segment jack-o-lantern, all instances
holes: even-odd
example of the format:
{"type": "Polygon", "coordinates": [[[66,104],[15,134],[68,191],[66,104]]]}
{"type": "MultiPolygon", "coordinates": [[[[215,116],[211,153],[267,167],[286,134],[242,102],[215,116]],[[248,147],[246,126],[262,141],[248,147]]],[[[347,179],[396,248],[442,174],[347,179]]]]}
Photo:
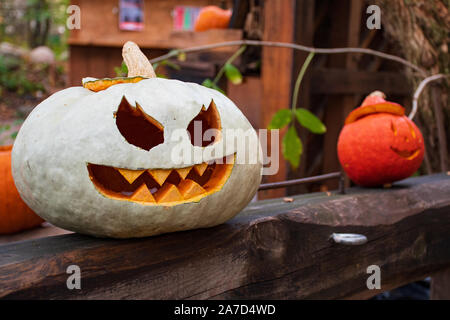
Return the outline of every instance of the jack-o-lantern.
{"type": "Polygon", "coordinates": [[[421,132],[413,122],[404,115],[404,108],[398,104],[386,101],[383,93],[376,91],[370,95],[363,101],[362,105],[351,112],[348,116],[339,137],[337,149],[340,163],[342,167],[352,181],[361,186],[376,186],[388,184],[411,176],[421,165],[424,155],[424,142],[421,132]]]}
{"type": "Polygon", "coordinates": [[[17,188],[25,202],[39,215],[48,221],[63,228],[95,236],[123,238],[147,236],[170,232],[218,225],[235,216],[255,195],[261,179],[260,149],[256,133],[246,118],[231,100],[217,91],[195,84],[155,77],[151,64],[134,43],[128,41],[123,47],[123,56],[129,71],[128,78],[98,79],[83,79],[83,87],[72,87],[54,94],[36,107],[24,123],[16,139],[13,150],[13,174],[17,188]],[[257,142],[239,146],[238,140],[257,142]],[[198,136],[212,131],[210,139],[198,136]]]}

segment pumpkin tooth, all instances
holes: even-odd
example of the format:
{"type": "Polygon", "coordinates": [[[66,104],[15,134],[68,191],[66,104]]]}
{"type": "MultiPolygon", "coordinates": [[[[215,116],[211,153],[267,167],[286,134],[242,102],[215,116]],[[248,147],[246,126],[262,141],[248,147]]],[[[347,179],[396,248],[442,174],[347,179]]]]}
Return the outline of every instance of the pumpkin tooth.
{"type": "Polygon", "coordinates": [[[162,186],[167,178],[170,174],[172,170],[170,169],[150,169],[146,171],[150,172],[149,173],[160,186],[162,186]]]}
{"type": "Polygon", "coordinates": [[[184,199],[188,199],[198,195],[206,193],[206,190],[197,183],[195,181],[188,179],[182,181],[178,184],[178,188],[181,193],[182,194],[184,199]]]}
{"type": "Polygon", "coordinates": [[[191,170],[192,169],[192,165],[191,167],[182,168],[178,169],[175,169],[179,175],[181,179],[183,179],[184,180],[191,170]]]}
{"type": "Polygon", "coordinates": [[[182,195],[178,189],[175,185],[169,183],[165,183],[160,190],[157,191],[155,195],[156,201],[159,203],[169,202],[180,201],[184,200],[182,195]]]}
{"type": "Polygon", "coordinates": [[[217,191],[221,189],[227,180],[231,173],[235,160],[235,156],[232,157],[227,159],[227,164],[216,164],[216,165],[210,179],[209,180],[204,186],[204,188],[208,191],[217,191]]]}
{"type": "Polygon", "coordinates": [[[194,166],[194,170],[196,171],[198,175],[202,176],[206,169],[207,169],[208,165],[205,161],[204,163],[198,164],[194,166]]]}
{"type": "Polygon", "coordinates": [[[135,201],[146,202],[150,202],[155,203],[155,200],[153,196],[148,188],[144,182],[136,191],[135,191],[131,197],[131,199],[135,201]]]}
{"type": "Polygon", "coordinates": [[[137,170],[123,169],[117,168],[118,172],[131,184],[146,170],[137,170]]]}

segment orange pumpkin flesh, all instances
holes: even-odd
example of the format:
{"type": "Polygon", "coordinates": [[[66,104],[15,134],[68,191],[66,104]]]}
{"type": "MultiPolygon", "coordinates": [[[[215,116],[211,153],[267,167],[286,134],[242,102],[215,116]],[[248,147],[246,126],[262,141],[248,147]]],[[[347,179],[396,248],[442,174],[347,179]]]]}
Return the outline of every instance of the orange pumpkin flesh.
{"type": "Polygon", "coordinates": [[[35,214],[22,200],[15,186],[11,171],[11,154],[12,146],[0,146],[0,228],[0,234],[8,234],[17,232],[32,228],[40,225],[44,220],[35,214]]]}
{"type": "Polygon", "coordinates": [[[421,132],[413,122],[404,115],[404,109],[399,105],[384,101],[378,101],[374,104],[366,104],[354,110],[347,119],[338,139],[338,156],[342,167],[352,181],[361,186],[378,186],[394,182],[411,176],[421,165],[424,155],[424,142],[421,132]]]}
{"type": "Polygon", "coordinates": [[[138,76],[136,77],[127,77],[109,78],[97,79],[99,80],[90,81],[83,83],[83,87],[92,91],[96,92],[104,90],[108,88],[113,85],[124,83],[136,83],[147,78],[138,76]]]}
{"type": "Polygon", "coordinates": [[[216,6],[207,6],[202,8],[196,21],[194,27],[194,31],[205,31],[211,29],[223,29],[228,27],[232,12],[231,10],[225,10],[220,8],[216,6]]]}

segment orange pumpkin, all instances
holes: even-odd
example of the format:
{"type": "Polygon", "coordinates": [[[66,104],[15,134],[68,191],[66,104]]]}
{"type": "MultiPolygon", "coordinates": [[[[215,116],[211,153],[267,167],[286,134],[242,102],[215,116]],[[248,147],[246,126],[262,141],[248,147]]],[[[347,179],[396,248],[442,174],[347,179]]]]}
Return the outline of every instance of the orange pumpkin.
{"type": "Polygon", "coordinates": [[[232,13],[232,10],[225,10],[220,8],[216,6],[207,6],[202,8],[196,21],[194,27],[194,31],[205,31],[211,29],[223,29],[228,27],[232,13]]]}
{"type": "Polygon", "coordinates": [[[411,176],[420,166],[423,160],[425,147],[421,132],[413,122],[404,115],[404,108],[398,104],[386,101],[383,93],[376,91],[367,97],[359,108],[352,111],[347,118],[338,140],[338,156],[342,167],[352,181],[361,186],[377,186],[391,183],[411,176]]]}
{"type": "Polygon", "coordinates": [[[14,183],[11,171],[11,155],[12,145],[8,146],[0,146],[0,226],[0,234],[8,234],[17,232],[35,227],[41,224],[44,220],[35,214],[21,199],[14,183]]]}

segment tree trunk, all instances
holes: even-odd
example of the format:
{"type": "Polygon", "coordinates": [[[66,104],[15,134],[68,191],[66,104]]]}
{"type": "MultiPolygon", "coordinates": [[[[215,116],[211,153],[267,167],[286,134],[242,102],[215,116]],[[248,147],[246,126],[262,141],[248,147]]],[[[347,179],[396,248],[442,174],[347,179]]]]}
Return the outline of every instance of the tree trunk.
{"type": "MultiPolygon", "coordinates": [[[[406,59],[420,66],[431,74],[441,73],[449,75],[450,58],[448,54],[450,22],[450,0],[419,0],[415,1],[399,0],[374,0],[381,9],[382,25],[386,33],[398,47],[406,59]]],[[[421,129],[424,136],[428,154],[431,161],[432,171],[447,171],[449,167],[448,144],[450,140],[450,130],[444,131],[446,124],[450,123],[449,90],[449,80],[443,80],[427,87],[419,101],[419,111],[417,116],[423,125],[421,129]]],[[[416,88],[423,77],[408,70],[408,74],[412,85],[416,88]]]]}

